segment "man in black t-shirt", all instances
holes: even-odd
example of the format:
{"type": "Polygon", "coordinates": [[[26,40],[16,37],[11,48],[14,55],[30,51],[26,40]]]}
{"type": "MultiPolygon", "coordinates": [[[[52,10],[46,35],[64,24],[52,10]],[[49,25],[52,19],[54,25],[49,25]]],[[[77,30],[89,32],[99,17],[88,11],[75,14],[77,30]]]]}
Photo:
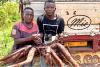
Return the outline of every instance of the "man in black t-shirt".
{"type": "MultiPolygon", "coordinates": [[[[46,1],[44,5],[44,8],[45,12],[42,16],[38,17],[37,22],[39,27],[39,31],[43,36],[43,40],[45,44],[49,43],[50,41],[51,43],[53,38],[52,37],[57,35],[59,38],[61,36],[64,30],[64,22],[63,18],[62,18],[56,14],[55,15],[56,6],[54,1],[46,1]]],[[[72,57],[69,52],[62,44],[58,43],[55,43],[49,46],[53,49],[56,49],[56,51],[59,47],[60,51],[61,53],[62,51],[62,53],[69,62],[71,62],[74,67],[79,67],[79,66],[76,62],[72,57]]],[[[62,62],[61,60],[61,65],[64,65],[62,63],[62,62]]],[[[60,66],[62,67],[64,66],[62,66],[60,66]]]]}
{"type": "Polygon", "coordinates": [[[64,22],[63,18],[59,17],[60,16],[55,15],[55,18],[51,20],[49,19],[48,18],[46,15],[41,15],[43,16],[40,16],[37,20],[39,26],[40,34],[41,32],[44,36],[43,41],[44,39],[44,42],[49,40],[50,37],[55,36],[58,34],[60,37],[60,35],[64,30],[64,22]]]}

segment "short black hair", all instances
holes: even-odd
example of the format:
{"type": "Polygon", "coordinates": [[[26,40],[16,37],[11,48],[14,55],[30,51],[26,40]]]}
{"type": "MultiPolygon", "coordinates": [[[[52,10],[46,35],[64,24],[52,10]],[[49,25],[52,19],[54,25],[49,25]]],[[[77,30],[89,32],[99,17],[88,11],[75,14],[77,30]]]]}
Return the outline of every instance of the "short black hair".
{"type": "Polygon", "coordinates": [[[34,14],[34,10],[30,7],[26,7],[25,6],[24,11],[27,9],[33,10],[32,11],[34,14]]]}
{"type": "Polygon", "coordinates": [[[50,3],[54,3],[55,5],[55,1],[53,0],[46,0],[44,5],[49,2],[50,3]]]}

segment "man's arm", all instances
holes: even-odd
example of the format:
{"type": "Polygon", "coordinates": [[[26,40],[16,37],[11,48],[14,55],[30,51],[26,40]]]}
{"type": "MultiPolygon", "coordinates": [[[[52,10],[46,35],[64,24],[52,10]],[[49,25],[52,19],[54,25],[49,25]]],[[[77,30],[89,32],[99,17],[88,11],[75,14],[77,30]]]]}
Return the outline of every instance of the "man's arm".
{"type": "Polygon", "coordinates": [[[40,35],[36,35],[34,34],[28,37],[22,38],[21,37],[21,33],[17,26],[14,26],[12,30],[11,35],[15,42],[15,44],[20,44],[25,43],[29,41],[33,41],[32,40],[34,41],[39,39],[40,35]]]}
{"type": "Polygon", "coordinates": [[[16,38],[18,39],[14,38],[15,44],[20,44],[30,41],[34,40],[34,37],[31,36],[24,38],[16,38]]]}
{"type": "Polygon", "coordinates": [[[42,20],[43,22],[43,16],[41,16],[37,18],[37,22],[39,30],[40,31],[38,32],[43,34],[43,25],[42,20]]]}
{"type": "Polygon", "coordinates": [[[22,38],[14,39],[15,43],[18,44],[26,43],[26,42],[34,40],[33,41],[38,44],[39,43],[41,42],[41,35],[37,35],[33,34],[34,35],[24,38],[22,38]]]}
{"type": "Polygon", "coordinates": [[[64,20],[65,19],[61,18],[58,20],[60,21],[58,29],[57,33],[58,31],[58,37],[61,37],[63,35],[65,23],[64,25],[64,20]]]}

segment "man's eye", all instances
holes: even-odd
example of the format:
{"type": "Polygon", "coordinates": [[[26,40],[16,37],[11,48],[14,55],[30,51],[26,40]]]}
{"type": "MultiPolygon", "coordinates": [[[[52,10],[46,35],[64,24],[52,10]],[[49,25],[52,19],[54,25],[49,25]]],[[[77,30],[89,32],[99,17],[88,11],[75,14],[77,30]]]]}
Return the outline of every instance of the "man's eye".
{"type": "Polygon", "coordinates": [[[26,14],[24,15],[28,15],[30,14],[26,14]]]}
{"type": "Polygon", "coordinates": [[[47,7],[47,9],[51,8],[52,9],[55,7],[47,7]]]}
{"type": "Polygon", "coordinates": [[[26,14],[27,16],[31,15],[29,16],[33,16],[33,14],[26,14]]]}

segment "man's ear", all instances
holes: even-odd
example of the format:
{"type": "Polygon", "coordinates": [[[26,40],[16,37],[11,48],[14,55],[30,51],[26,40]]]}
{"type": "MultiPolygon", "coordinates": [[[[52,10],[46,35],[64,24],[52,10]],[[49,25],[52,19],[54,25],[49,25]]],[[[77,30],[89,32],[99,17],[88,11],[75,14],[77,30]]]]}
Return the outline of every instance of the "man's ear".
{"type": "Polygon", "coordinates": [[[45,11],[45,6],[44,9],[45,11]]]}
{"type": "Polygon", "coordinates": [[[56,11],[56,8],[55,9],[56,11]]]}

